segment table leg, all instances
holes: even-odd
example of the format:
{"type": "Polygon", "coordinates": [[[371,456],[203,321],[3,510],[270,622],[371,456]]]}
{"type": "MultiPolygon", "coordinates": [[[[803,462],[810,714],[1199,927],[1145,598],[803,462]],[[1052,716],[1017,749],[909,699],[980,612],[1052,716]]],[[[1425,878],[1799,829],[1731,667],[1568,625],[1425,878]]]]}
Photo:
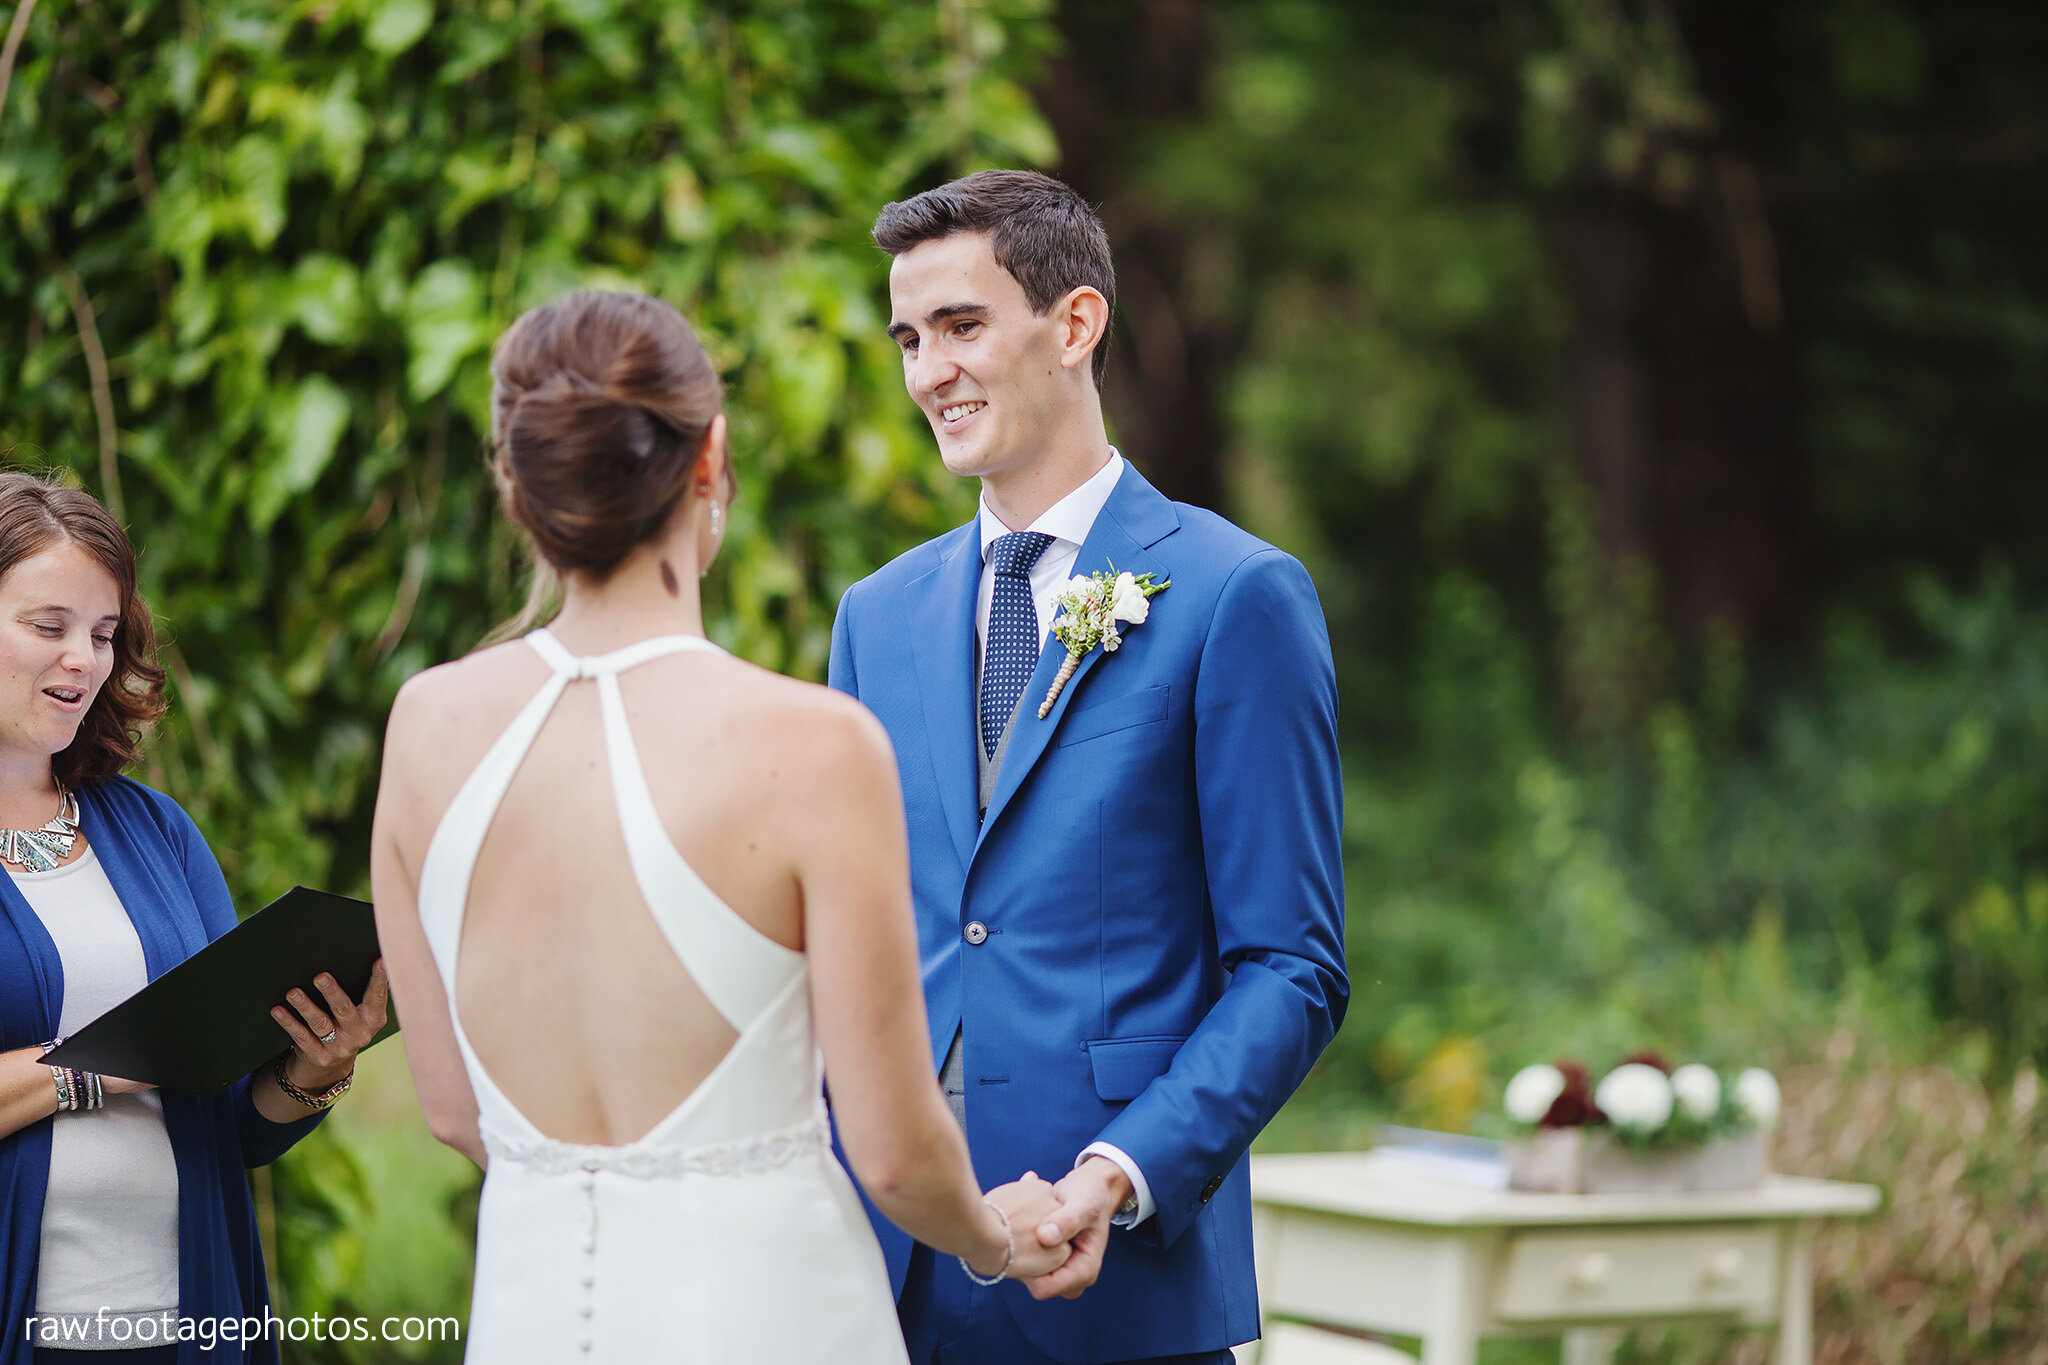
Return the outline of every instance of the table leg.
{"type": "Polygon", "coordinates": [[[1421,1341],[1421,1365],[1475,1365],[1479,1332],[1480,1260],[1489,1253],[1473,1240],[1462,1240],[1447,1258],[1445,1282],[1421,1341]]]}
{"type": "Polygon", "coordinates": [[[1564,1332],[1560,1365],[1609,1365],[1623,1335],[1621,1329],[1607,1328],[1581,1328],[1564,1332]]]}
{"type": "Polygon", "coordinates": [[[1797,1222],[1786,1228],[1779,1291],[1778,1324],[1772,1365],[1810,1365],[1812,1349],[1812,1317],[1813,1299],[1812,1248],[1814,1229],[1812,1222],[1797,1222]]]}
{"type": "Polygon", "coordinates": [[[1477,1354],[1477,1332],[1469,1322],[1461,1326],[1447,1323],[1433,1328],[1422,1340],[1421,1365],[1474,1365],[1477,1354]]]}

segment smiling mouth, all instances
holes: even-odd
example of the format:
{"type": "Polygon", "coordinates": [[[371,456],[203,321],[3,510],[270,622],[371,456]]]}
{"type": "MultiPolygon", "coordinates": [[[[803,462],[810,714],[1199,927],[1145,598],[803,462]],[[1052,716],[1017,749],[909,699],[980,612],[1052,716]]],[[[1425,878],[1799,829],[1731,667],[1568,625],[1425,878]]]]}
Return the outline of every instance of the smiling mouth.
{"type": "Polygon", "coordinates": [[[63,687],[52,687],[43,689],[45,694],[67,705],[76,705],[83,700],[85,693],[83,689],[63,687]]]}
{"type": "Polygon", "coordinates": [[[950,405],[939,409],[939,414],[943,422],[950,424],[970,416],[988,405],[981,399],[950,405]]]}

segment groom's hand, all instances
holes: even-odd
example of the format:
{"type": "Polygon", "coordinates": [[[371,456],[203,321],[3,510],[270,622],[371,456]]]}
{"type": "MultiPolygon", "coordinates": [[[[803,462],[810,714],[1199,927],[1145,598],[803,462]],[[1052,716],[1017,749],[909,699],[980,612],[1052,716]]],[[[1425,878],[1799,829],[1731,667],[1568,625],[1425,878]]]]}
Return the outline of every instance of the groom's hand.
{"type": "Polygon", "coordinates": [[[1038,1241],[1049,1248],[1069,1241],[1072,1250],[1063,1265],[1041,1277],[1026,1282],[1026,1288],[1040,1302],[1055,1296],[1074,1299],[1098,1279],[1114,1211],[1133,1193],[1129,1178],[1116,1163],[1100,1156],[1090,1156],[1053,1187],[1062,1203],[1038,1228],[1038,1241]]]}

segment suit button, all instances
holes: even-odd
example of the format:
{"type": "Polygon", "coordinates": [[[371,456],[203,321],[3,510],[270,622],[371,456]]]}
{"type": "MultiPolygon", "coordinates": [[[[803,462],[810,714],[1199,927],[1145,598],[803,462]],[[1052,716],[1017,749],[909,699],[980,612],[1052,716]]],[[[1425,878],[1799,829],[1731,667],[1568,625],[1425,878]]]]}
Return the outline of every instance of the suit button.
{"type": "Polygon", "coordinates": [[[985,942],[988,936],[988,929],[981,921],[970,921],[963,931],[966,942],[971,945],[978,946],[985,942]]]}
{"type": "Polygon", "coordinates": [[[1202,1189],[1199,1197],[1201,1202],[1205,1204],[1210,1201],[1220,1188],[1223,1182],[1223,1178],[1219,1176],[1211,1179],[1202,1189]]]}

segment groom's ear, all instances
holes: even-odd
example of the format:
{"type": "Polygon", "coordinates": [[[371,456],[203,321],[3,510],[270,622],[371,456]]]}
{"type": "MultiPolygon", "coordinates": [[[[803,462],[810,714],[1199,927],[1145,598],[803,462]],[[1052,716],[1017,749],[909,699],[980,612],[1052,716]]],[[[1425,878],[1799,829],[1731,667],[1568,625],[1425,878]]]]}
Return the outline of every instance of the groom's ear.
{"type": "Polygon", "coordinates": [[[1091,286],[1083,285],[1075,288],[1055,304],[1051,310],[1059,324],[1060,364],[1069,370],[1090,365],[1094,352],[1106,339],[1110,318],[1110,307],[1103,294],[1091,286]]]}

